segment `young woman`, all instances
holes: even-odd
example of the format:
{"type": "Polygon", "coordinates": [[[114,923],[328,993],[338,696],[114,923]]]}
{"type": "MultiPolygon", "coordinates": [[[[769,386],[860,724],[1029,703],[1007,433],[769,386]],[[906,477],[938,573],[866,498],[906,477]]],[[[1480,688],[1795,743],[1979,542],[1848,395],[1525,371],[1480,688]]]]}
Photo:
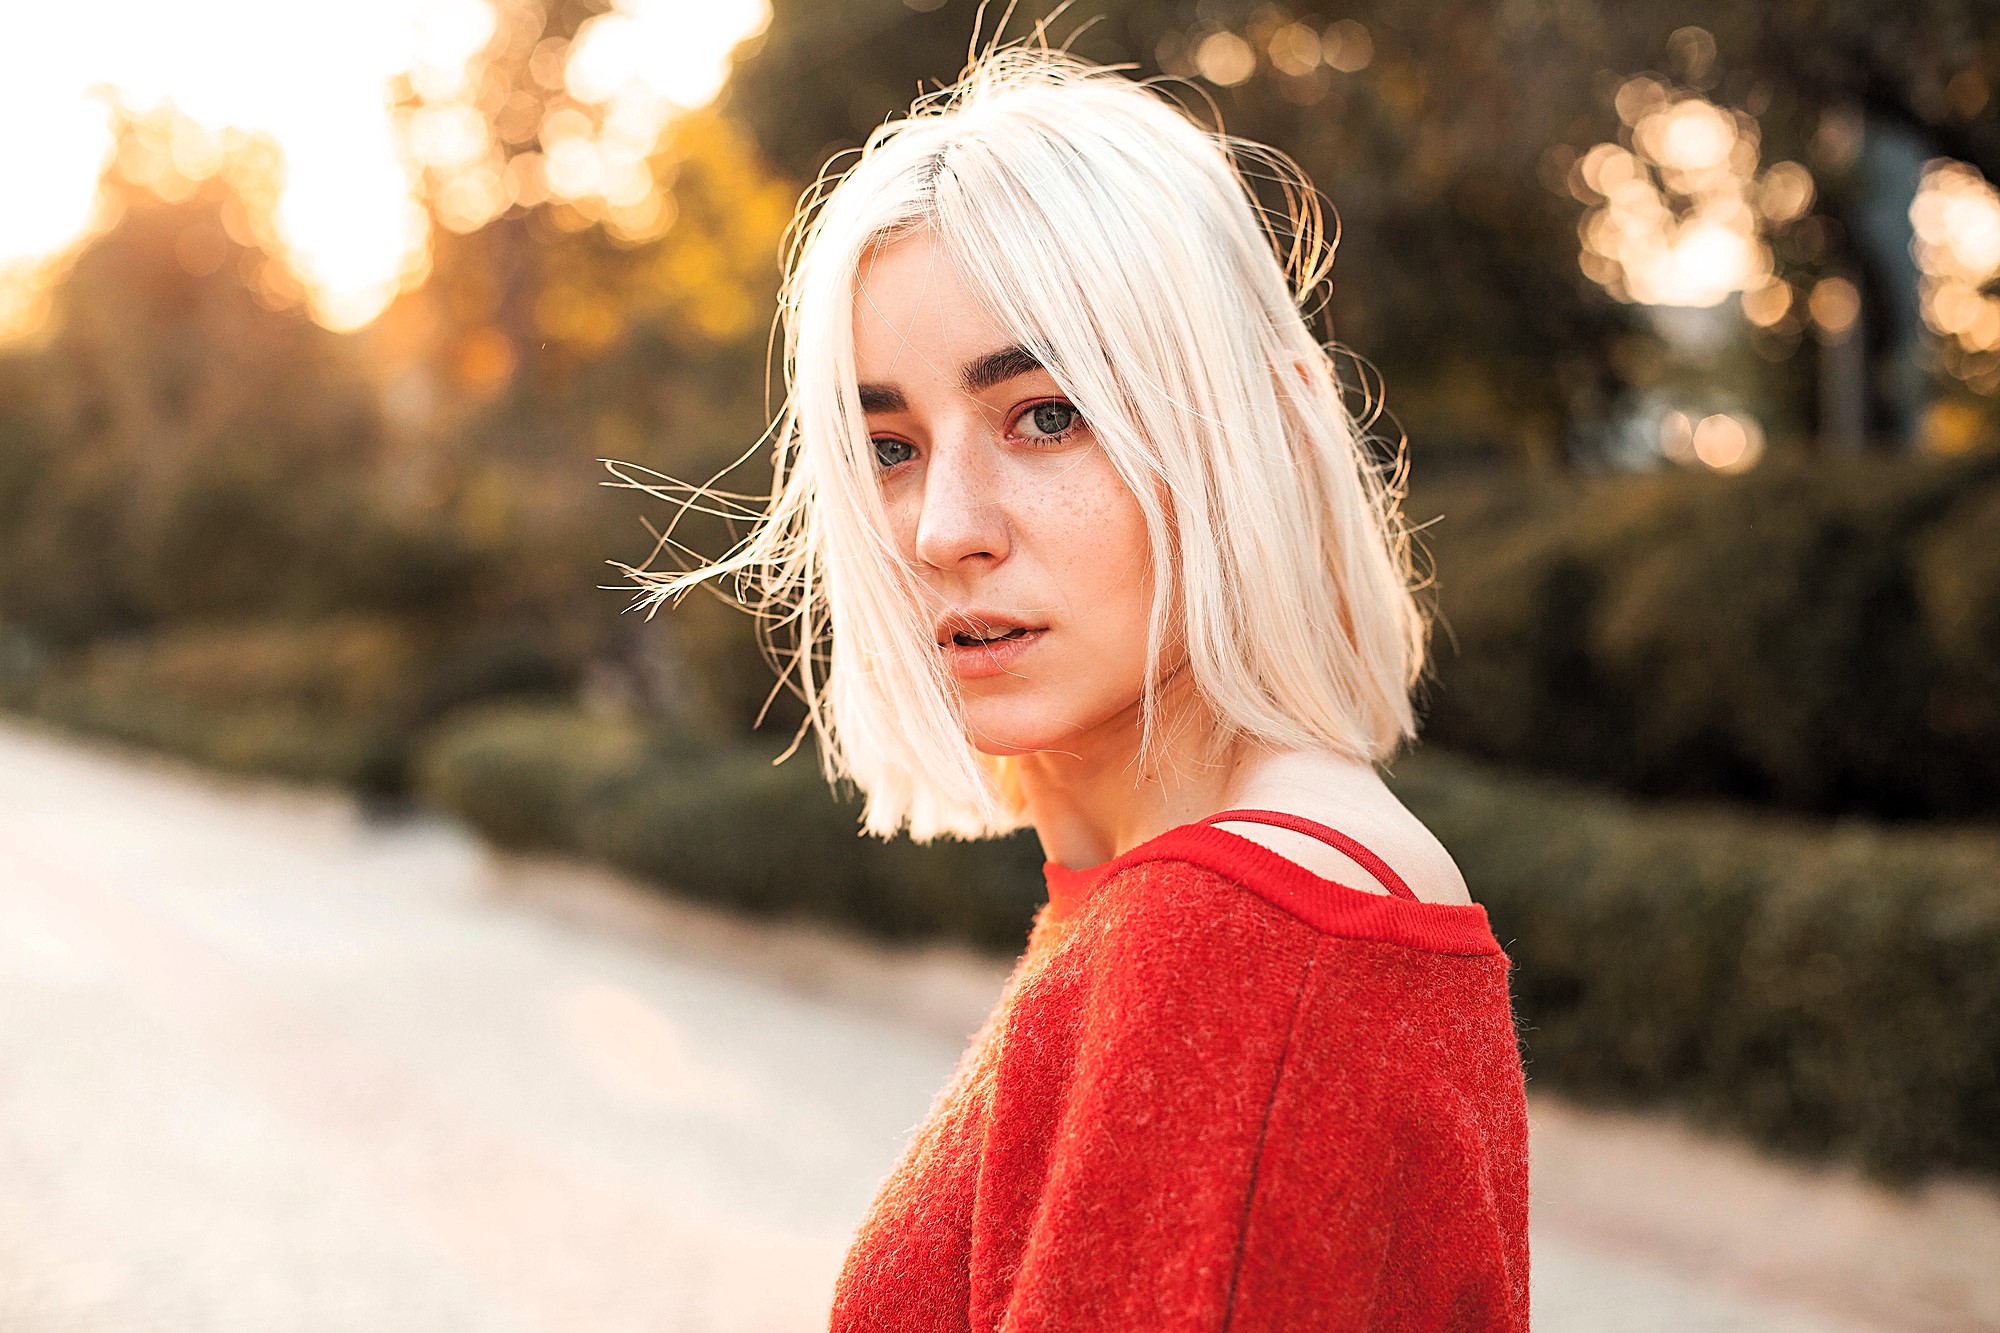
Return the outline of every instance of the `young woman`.
{"type": "Polygon", "coordinates": [[[1069,1330],[1526,1329],[1528,1304],[1527,1121],[1504,955],[1446,852],[1384,786],[1375,768],[1408,736],[1426,639],[1393,485],[1370,460],[1301,310],[1329,257],[1304,182],[1287,177],[1300,210],[1287,240],[1274,242],[1239,166],[1283,172],[1282,158],[1206,132],[1154,90],[1054,53],[1015,47],[985,57],[956,88],[878,131],[856,163],[803,213],[785,296],[790,402],[776,434],[777,481],[763,522],[722,562],[657,580],[651,595],[671,598],[703,578],[738,575],[796,636],[793,666],[828,776],[861,788],[869,833],[985,837],[1031,824],[1045,850],[1048,897],[1006,990],[860,1226],[837,1287],[835,1330],[1069,1330]]]}

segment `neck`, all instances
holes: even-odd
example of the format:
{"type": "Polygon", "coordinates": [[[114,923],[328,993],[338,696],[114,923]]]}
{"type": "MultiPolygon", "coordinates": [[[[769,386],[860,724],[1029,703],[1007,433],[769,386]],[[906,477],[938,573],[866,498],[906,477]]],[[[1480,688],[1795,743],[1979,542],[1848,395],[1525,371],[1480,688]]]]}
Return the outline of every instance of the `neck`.
{"type": "Polygon", "coordinates": [[[1175,688],[1185,677],[1176,677],[1163,692],[1161,734],[1153,756],[1141,757],[1139,705],[1107,721],[1061,751],[1038,751],[1016,757],[1019,790],[1048,860],[1077,870],[1097,865],[1174,827],[1226,807],[1248,750],[1242,743],[1228,747],[1218,759],[1203,758],[1211,736],[1184,688],[1175,688]]]}

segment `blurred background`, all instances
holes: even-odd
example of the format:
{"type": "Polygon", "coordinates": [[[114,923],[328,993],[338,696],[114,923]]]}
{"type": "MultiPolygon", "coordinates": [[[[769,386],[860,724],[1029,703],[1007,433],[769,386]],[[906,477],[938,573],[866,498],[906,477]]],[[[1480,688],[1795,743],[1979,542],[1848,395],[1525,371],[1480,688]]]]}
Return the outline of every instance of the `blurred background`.
{"type": "MultiPolygon", "coordinates": [[[[970,0],[398,0],[99,4],[13,6],[0,112],[16,131],[0,232],[0,1154],[0,1325],[12,1328],[813,1328],[852,1224],[994,995],[1043,895],[1035,840],[916,847],[857,839],[858,803],[827,793],[808,748],[774,768],[801,720],[739,611],[704,594],[646,620],[621,589],[672,509],[633,485],[670,477],[763,491],[779,249],[794,203],[827,161],[961,68],[976,27],[970,0]]],[[[2000,12],[1988,0],[1306,1],[1075,0],[1047,30],[1082,55],[1156,76],[1192,111],[1290,153],[1324,191],[1342,231],[1324,328],[1372,435],[1403,444],[1441,627],[1421,746],[1393,782],[1452,849],[1510,954],[1537,1121],[1537,1300],[1546,1328],[2000,1328],[2000,202],[2000,12]]],[[[675,537],[712,556],[735,534],[691,519],[675,537]]],[[[1005,34],[1024,36],[1052,7],[1023,0],[1005,34]]]]}

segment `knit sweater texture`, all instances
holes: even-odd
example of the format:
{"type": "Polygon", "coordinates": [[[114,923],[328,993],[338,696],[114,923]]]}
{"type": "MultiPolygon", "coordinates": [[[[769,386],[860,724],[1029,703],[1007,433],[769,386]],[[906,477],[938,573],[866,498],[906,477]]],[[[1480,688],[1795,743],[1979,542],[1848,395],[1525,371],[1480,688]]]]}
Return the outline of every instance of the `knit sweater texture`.
{"type": "Polygon", "coordinates": [[[1000,997],[862,1220],[837,1284],[831,1330],[1169,1333],[1286,1330],[1526,1330],[1529,1299],[1527,1128],[1523,1074],[1507,984],[1511,966],[1480,907],[1381,895],[1325,880],[1257,842],[1207,822],[1179,826],[1087,872],[1047,865],[1048,897],[1000,997]]]}

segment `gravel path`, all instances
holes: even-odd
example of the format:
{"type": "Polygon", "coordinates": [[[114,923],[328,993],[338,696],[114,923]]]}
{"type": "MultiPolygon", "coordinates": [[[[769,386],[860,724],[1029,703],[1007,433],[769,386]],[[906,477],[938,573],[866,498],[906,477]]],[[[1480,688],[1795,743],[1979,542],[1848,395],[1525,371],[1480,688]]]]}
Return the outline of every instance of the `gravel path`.
{"type": "MultiPolygon", "coordinates": [[[[819,1329],[849,1231],[996,993],[1007,964],[952,948],[901,950],[812,928],[751,922],[667,899],[586,867],[499,857],[447,822],[370,823],[345,798],[228,781],[80,745],[11,723],[0,725],[0,1329],[10,1333],[656,1333],[819,1329]]],[[[1898,1196],[1847,1176],[1776,1164],[1650,1118],[1589,1112],[1538,1094],[1533,1099],[1538,1330],[2000,1330],[2000,1192],[1961,1181],[1898,1196]]]]}

